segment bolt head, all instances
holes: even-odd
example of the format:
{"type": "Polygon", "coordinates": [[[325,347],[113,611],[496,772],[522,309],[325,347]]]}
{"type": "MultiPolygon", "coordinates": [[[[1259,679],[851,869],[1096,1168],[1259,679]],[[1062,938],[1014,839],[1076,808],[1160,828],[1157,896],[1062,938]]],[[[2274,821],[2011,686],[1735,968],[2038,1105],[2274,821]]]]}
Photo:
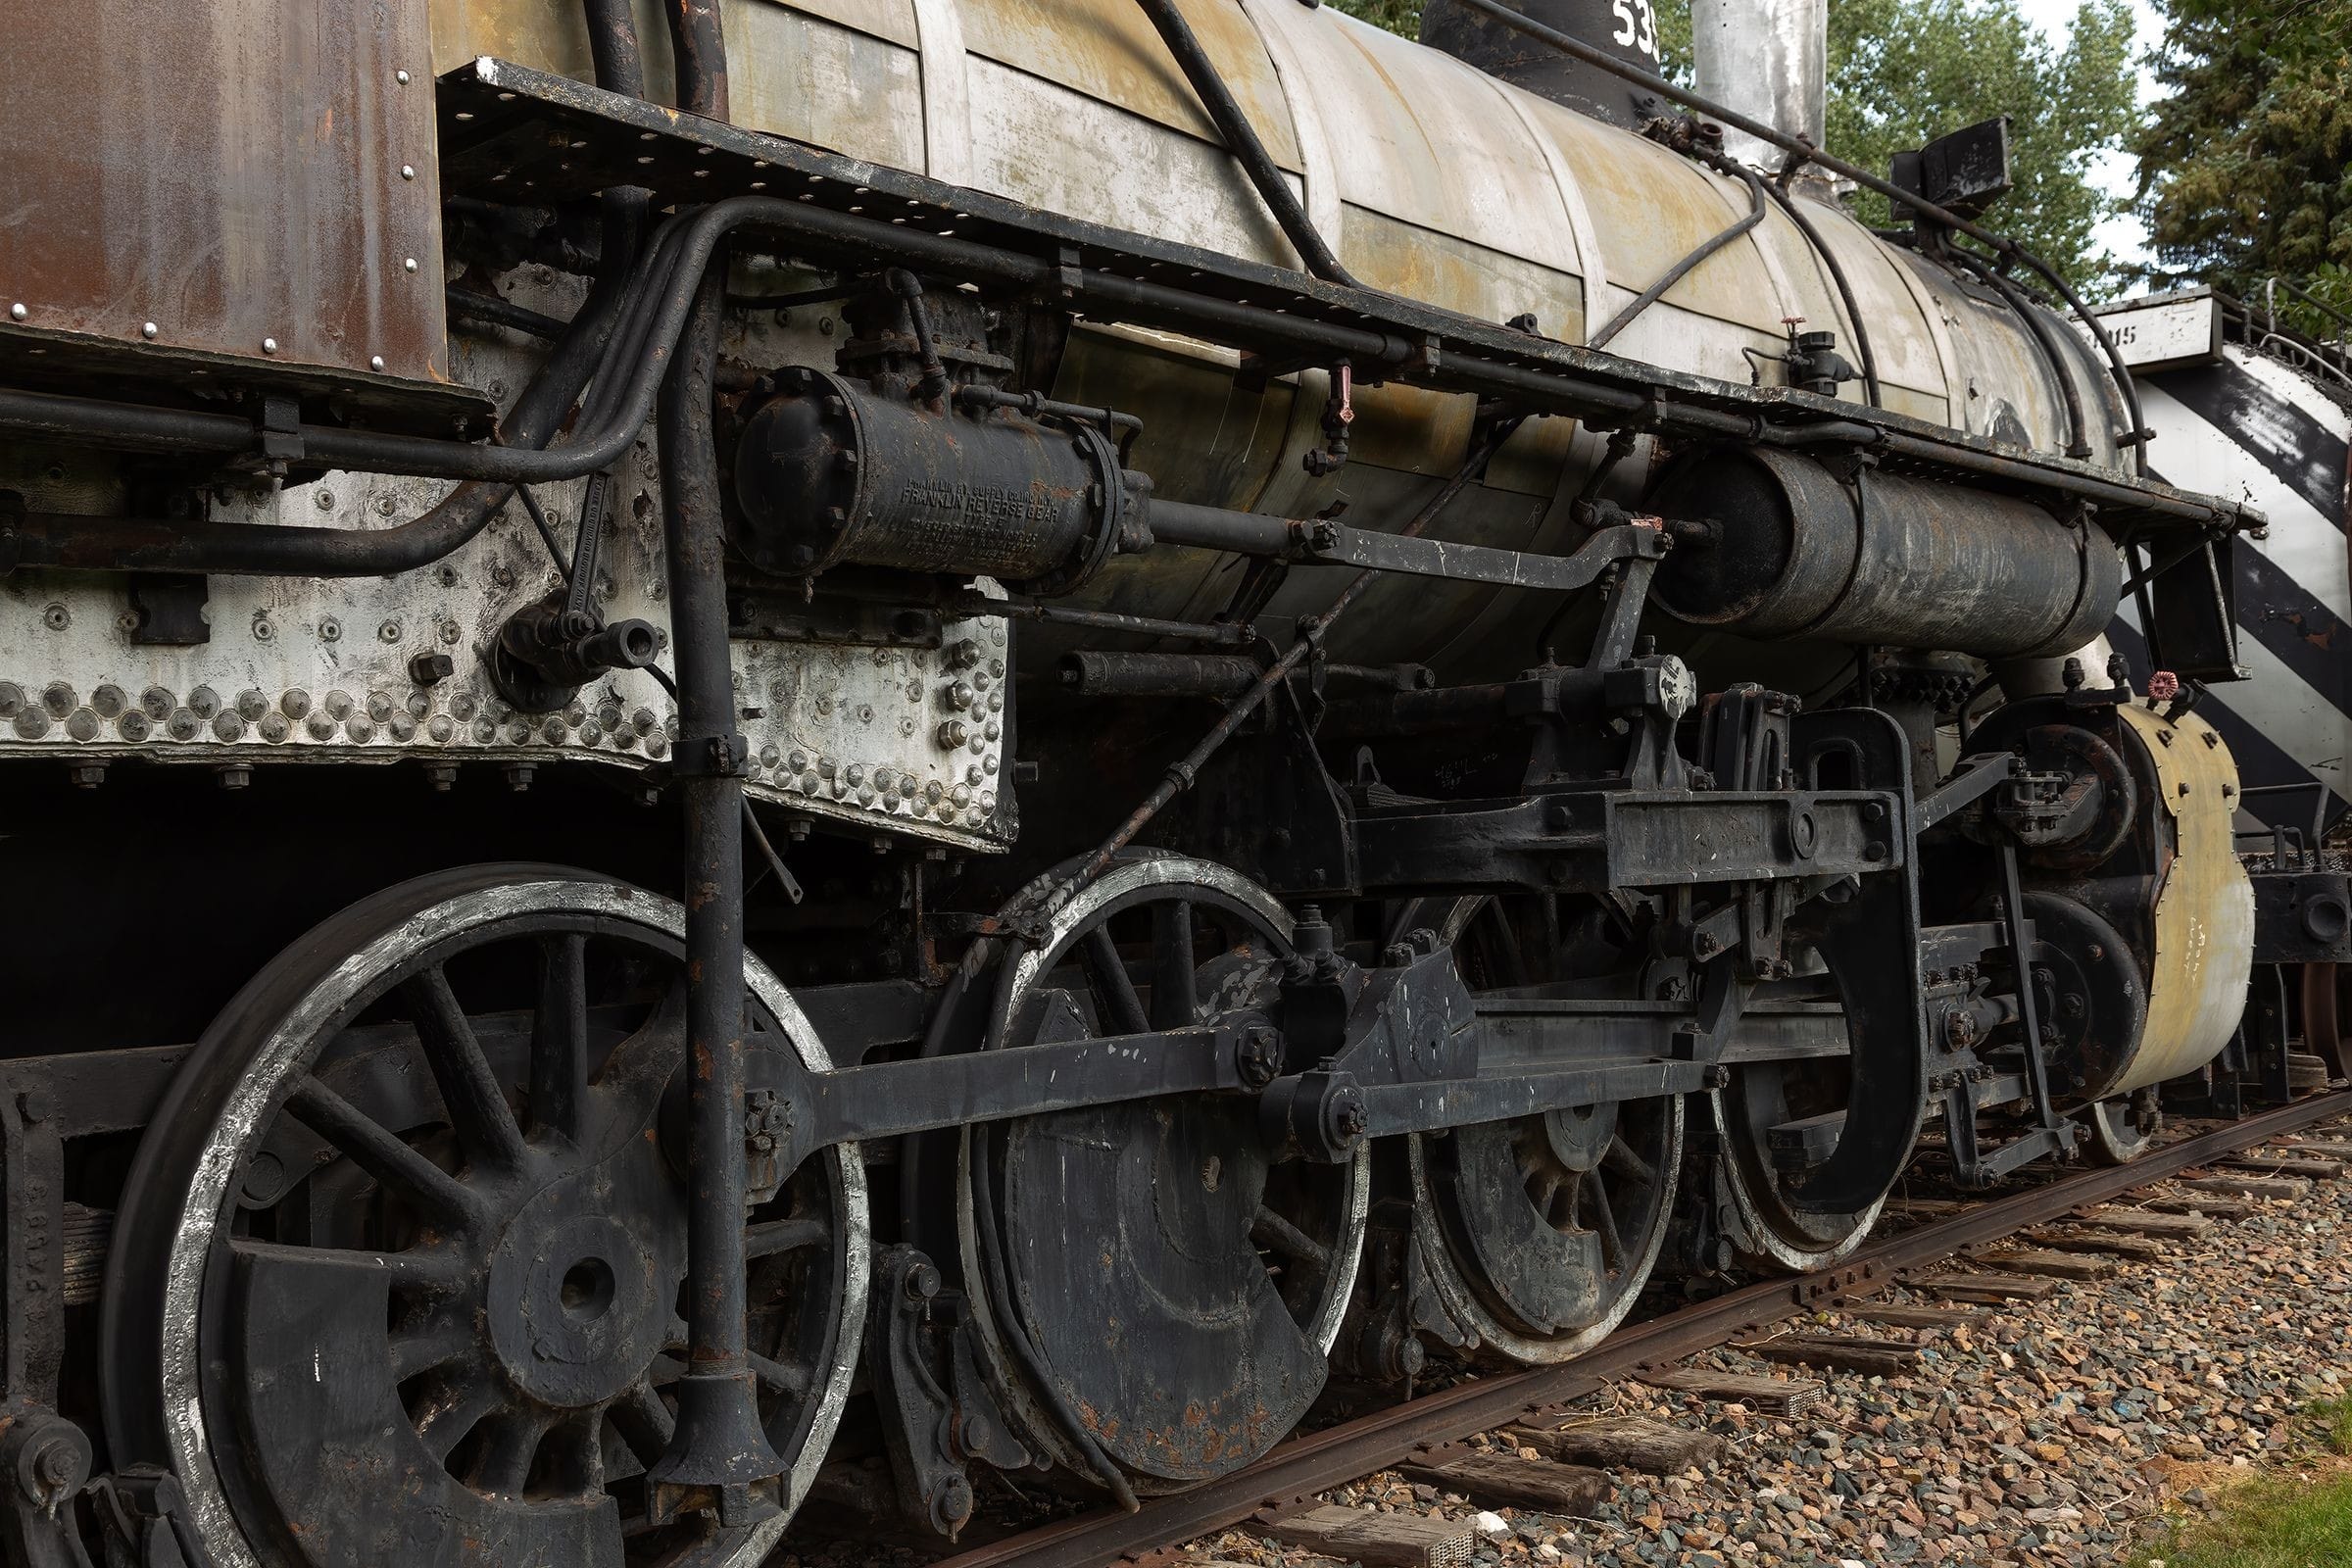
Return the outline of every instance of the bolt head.
{"type": "Polygon", "coordinates": [[[368,364],[371,370],[378,373],[384,372],[387,364],[381,355],[370,357],[368,364]]]}
{"type": "Polygon", "coordinates": [[[19,321],[26,319],[29,314],[26,306],[21,302],[11,304],[10,315],[13,319],[19,321]]]}
{"type": "Polygon", "coordinates": [[[144,339],[153,340],[159,335],[159,324],[151,320],[143,322],[141,329],[141,334],[144,339]]]}
{"type": "Polygon", "coordinates": [[[266,336],[262,341],[261,347],[264,355],[274,355],[278,349],[277,340],[272,336],[266,336]]]}

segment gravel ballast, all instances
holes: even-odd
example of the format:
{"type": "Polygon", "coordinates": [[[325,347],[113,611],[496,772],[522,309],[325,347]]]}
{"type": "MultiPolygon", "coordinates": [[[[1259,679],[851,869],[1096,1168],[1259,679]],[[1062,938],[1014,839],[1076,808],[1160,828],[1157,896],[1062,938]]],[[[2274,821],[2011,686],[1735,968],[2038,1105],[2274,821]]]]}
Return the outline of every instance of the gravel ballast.
{"type": "MultiPolygon", "coordinates": [[[[1713,1469],[1661,1477],[1616,1471],[1614,1492],[1583,1518],[1494,1508],[1387,1472],[1327,1495],[1348,1506],[1440,1516],[1481,1527],[1478,1562],[1730,1568],[1734,1565],[2111,1564],[2124,1561],[2160,1513],[2203,1508],[2229,1475],[2284,1458],[2306,1406],[2347,1393],[2341,1350],[2352,1323],[2352,1261],[2345,1249],[2352,1181],[2320,1181],[2304,1199],[2256,1201],[2247,1216],[2166,1242],[2162,1261],[2125,1261],[2113,1277],[2061,1282],[2045,1300],[2000,1307],[1978,1329],[1900,1330],[1829,1312],[1790,1323],[1784,1331],[1909,1341],[1926,1350],[1915,1373],[1883,1377],[1785,1366],[1727,1349],[1692,1362],[1735,1372],[1826,1381],[1828,1401],[1786,1419],[1625,1382],[1576,1411],[1637,1415],[1719,1433],[1728,1446],[1713,1469]]],[[[1245,1527],[1193,1544],[1195,1561],[1298,1567],[1335,1560],[1277,1544],[1245,1527]]],[[[1879,1301],[1925,1301],[1899,1288],[1879,1301]]]]}

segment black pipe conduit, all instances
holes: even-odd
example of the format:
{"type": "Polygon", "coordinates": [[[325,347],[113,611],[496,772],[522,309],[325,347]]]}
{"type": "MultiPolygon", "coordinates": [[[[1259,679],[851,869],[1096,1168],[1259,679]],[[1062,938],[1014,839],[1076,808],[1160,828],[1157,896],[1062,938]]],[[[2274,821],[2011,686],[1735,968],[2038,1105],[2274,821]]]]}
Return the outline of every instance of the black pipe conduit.
{"type": "Polygon", "coordinates": [[[645,97],[645,74],[631,0],[583,0],[596,81],[601,88],[636,98],[645,97]]]}
{"type": "MultiPolygon", "coordinates": [[[[656,1488],[714,1506],[722,1527],[747,1524],[776,1507],[766,1491],[786,1467],[765,1435],[748,1348],[745,988],[744,741],[737,729],[726,602],[725,545],[712,397],[728,263],[721,242],[734,223],[707,213],[650,268],[662,320],[647,318],[613,365],[637,364],[640,377],[665,361],[657,417],[679,733],[671,766],[684,816],[686,1051],[689,1082],[687,1350],[670,1445],[647,1475],[656,1488]]],[[[724,122],[728,114],[725,46],[716,0],[668,0],[680,110],[724,122]]],[[[600,386],[593,414],[625,438],[642,425],[642,408],[612,416],[622,399],[600,386]]]]}
{"type": "Polygon", "coordinates": [[[1138,0],[1222,136],[1279,226],[1312,275],[1344,286],[1362,287],[1326,244],[1189,24],[1172,0],[1138,0]]]}
{"type": "Polygon", "coordinates": [[[2106,327],[2051,267],[2010,238],[1994,233],[1926,198],[1769,125],[1707,99],[1661,76],[1643,71],[1576,38],[1542,24],[1498,0],[1459,0],[1462,4],[1564,54],[1754,136],[1832,172],[1844,177],[1940,224],[1980,240],[2000,255],[2014,257],[2050,281],[2100,345],[2134,427],[2126,433],[2135,452],[2137,471],[2146,474],[2142,415],[2135,386],[2106,327]]]}
{"type": "Polygon", "coordinates": [[[666,11],[673,48],[677,105],[680,110],[724,122],[731,120],[727,65],[719,0],[667,0],[666,11]]]}
{"type": "Polygon", "coordinates": [[[1751,171],[1734,164],[1730,171],[1743,177],[1750,188],[1751,209],[1736,222],[1702,242],[1666,270],[1658,279],[1616,314],[1600,330],[1590,337],[1587,347],[1602,350],[1628,324],[1698,266],[1761,222],[1766,209],[1764,182],[1751,171]]]}
{"type": "Polygon", "coordinates": [[[658,421],[679,727],[672,771],[685,818],[686,1047],[689,1064],[687,1366],[677,1383],[677,1420],[668,1448],[648,1474],[656,1486],[713,1489],[723,1523],[746,1522],[758,1509],[748,1491],[784,1470],[760,1424],[749,1353],[746,1263],[744,862],[742,739],[736,727],[726,611],[723,533],[712,415],[712,382],[724,281],[722,261],[704,272],[661,399],[658,421]]]}

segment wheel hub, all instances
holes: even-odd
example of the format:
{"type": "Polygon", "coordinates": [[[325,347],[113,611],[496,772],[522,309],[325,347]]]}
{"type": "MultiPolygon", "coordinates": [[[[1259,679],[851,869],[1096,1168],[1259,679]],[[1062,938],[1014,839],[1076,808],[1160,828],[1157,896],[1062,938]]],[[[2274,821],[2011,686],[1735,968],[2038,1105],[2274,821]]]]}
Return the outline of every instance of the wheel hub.
{"type": "Polygon", "coordinates": [[[1569,1107],[1546,1112],[1542,1116],[1544,1136],[1551,1155],[1563,1171],[1580,1175],[1595,1170],[1616,1135],[1619,1107],[1615,1102],[1592,1106],[1569,1107]]]}
{"type": "MultiPolygon", "coordinates": [[[[656,1517],[644,1479],[672,1439],[688,1190],[656,1139],[661,1102],[683,1064],[683,910],[636,890],[554,871],[498,866],[440,873],[387,890],[321,925],[259,974],[196,1047],[141,1149],[119,1218],[106,1316],[108,1429],[120,1461],[167,1464],[181,1477],[206,1556],[226,1568],[284,1562],[338,1568],[431,1559],[458,1568],[527,1562],[627,1568],[687,1561],[736,1568],[763,1557],[772,1529],[656,1517]]],[[[855,1363],[867,1265],[861,1167],[831,1152],[805,1164],[746,1218],[750,1350],[770,1444],[794,1466],[788,1494],[803,1495],[832,1436],[855,1363]]],[[[753,1039],[818,1071],[829,1065],[808,1020],[772,976],[747,965],[753,1039]]]]}
{"type": "Polygon", "coordinates": [[[612,1193],[611,1173],[603,1168],[550,1186],[531,1199],[510,1224],[491,1257],[485,1298],[491,1344],[503,1371],[518,1392],[557,1410],[576,1409],[608,1403],[638,1381],[670,1335],[684,1263],[682,1248],[651,1240],[665,1233],[636,1214],[628,1225],[609,1211],[588,1211],[596,1192],[612,1193]]]}

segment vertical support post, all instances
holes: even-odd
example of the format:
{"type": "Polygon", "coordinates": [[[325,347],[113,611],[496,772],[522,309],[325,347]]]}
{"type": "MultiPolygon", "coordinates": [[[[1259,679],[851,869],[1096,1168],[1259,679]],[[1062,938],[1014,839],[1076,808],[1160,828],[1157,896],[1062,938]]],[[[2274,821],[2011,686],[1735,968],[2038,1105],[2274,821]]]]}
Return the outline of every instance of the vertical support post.
{"type": "Polygon", "coordinates": [[[2024,1042],[2023,1063],[2040,1127],[2057,1139],[2056,1152],[2070,1154],[2074,1146],[2067,1119],[2055,1107],[2048,1079],[2048,1070],[2032,961],[2034,932],[2024,902],[2015,844],[2003,843],[1999,853],[2004,920],[2016,977],[2018,1013],[2024,1042]]]}
{"type": "Polygon", "coordinates": [[[687,976],[686,1057],[689,1071],[688,1366],[677,1386],[677,1422],[670,1446],[652,1472],[658,1515],[715,1505],[722,1525],[746,1524],[779,1505],[774,1482],[784,1468],[762,1429],[747,1347],[745,1078],[743,741],[736,728],[726,611],[719,483],[712,430],[712,381],[725,274],[723,254],[706,271],[662,390],[658,415],[680,728],[674,765],[684,812],[687,976]]]}

